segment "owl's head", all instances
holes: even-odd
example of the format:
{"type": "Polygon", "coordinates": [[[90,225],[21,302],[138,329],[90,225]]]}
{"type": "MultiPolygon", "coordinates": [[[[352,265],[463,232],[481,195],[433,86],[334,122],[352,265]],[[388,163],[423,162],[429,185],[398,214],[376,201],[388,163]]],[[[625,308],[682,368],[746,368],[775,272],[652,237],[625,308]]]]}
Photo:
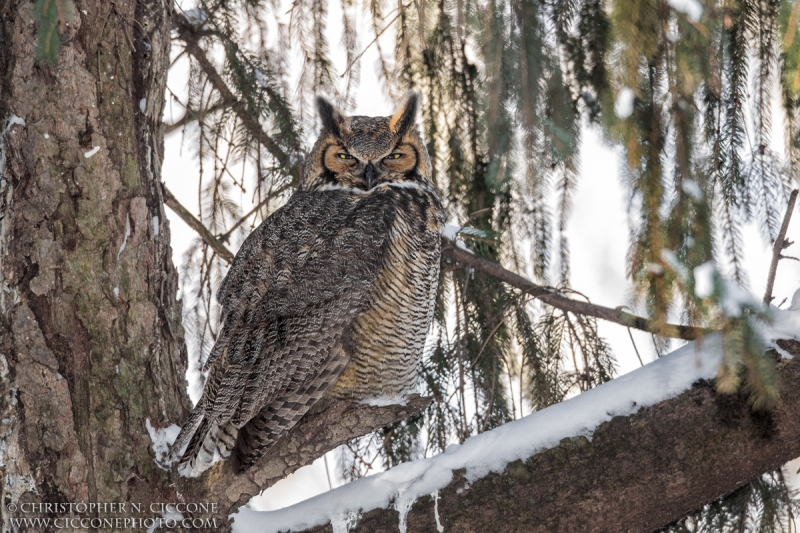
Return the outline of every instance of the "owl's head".
{"type": "Polygon", "coordinates": [[[322,131],[307,161],[301,186],[305,190],[315,190],[327,186],[341,186],[365,191],[383,183],[400,181],[429,182],[431,175],[431,164],[427,151],[415,125],[419,99],[416,93],[411,92],[404,105],[391,117],[344,116],[327,101],[321,97],[316,100],[322,124],[322,131]]]}

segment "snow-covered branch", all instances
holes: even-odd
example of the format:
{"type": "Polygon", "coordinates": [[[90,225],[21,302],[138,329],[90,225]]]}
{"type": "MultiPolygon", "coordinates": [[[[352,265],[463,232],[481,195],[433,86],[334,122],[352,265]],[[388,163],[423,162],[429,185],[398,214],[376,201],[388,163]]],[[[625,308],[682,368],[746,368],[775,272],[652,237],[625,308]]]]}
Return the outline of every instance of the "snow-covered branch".
{"type": "Polygon", "coordinates": [[[242,509],[235,516],[233,532],[324,531],[397,531],[436,531],[458,532],[499,530],[560,532],[589,531],[650,531],[663,526],[800,455],[800,360],[800,310],[779,312],[766,337],[777,349],[794,357],[779,363],[781,401],[773,411],[753,412],[744,395],[724,395],[716,392],[713,382],[723,354],[722,338],[715,334],[690,344],[642,368],[561,403],[472,438],[438,456],[400,465],[384,473],[362,479],[292,507],[265,513],[242,509]]]}

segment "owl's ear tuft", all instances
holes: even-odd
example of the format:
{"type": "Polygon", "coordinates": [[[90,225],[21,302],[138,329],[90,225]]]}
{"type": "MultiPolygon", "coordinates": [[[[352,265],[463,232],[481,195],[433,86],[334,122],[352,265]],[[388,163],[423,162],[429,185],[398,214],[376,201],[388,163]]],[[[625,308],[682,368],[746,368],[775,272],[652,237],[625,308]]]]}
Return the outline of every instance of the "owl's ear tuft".
{"type": "Polygon", "coordinates": [[[338,137],[340,136],[340,124],[342,120],[342,116],[336,108],[323,97],[317,97],[316,103],[318,111],[322,124],[324,130],[338,137]]]}
{"type": "Polygon", "coordinates": [[[390,130],[395,134],[399,136],[404,135],[409,128],[414,124],[416,118],[419,102],[419,96],[417,92],[410,92],[404,105],[390,118],[389,125],[390,130]]]}

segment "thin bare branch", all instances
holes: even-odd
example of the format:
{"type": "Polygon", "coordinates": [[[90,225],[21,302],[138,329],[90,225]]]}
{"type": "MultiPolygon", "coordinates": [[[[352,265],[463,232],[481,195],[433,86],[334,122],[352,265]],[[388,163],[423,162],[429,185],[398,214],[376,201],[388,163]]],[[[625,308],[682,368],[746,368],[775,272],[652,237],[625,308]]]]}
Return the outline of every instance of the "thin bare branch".
{"type": "Polygon", "coordinates": [[[377,32],[375,38],[358,54],[350,61],[344,70],[339,76],[343,78],[352,67],[363,55],[374,43],[376,43],[381,36],[388,28],[392,26],[397,19],[402,14],[402,10],[408,6],[401,6],[401,8],[397,14],[384,26],[384,28],[377,32]]]}
{"type": "Polygon", "coordinates": [[[796,189],[791,192],[786,213],[778,235],[773,246],[773,255],[768,277],[763,303],[767,306],[773,299],[772,293],[776,276],[777,268],[779,260],[786,257],[781,255],[781,252],[793,243],[786,241],[786,235],[788,228],[798,195],[798,190],[796,189]]]}
{"type": "Polygon", "coordinates": [[[657,322],[625,312],[619,309],[613,309],[583,301],[570,299],[554,289],[538,285],[523,277],[504,268],[500,265],[454,246],[449,239],[443,238],[442,254],[444,259],[472,268],[521,290],[547,304],[562,310],[581,315],[590,316],[663,336],[688,340],[694,340],[712,331],[708,329],[690,326],[667,324],[662,329],[657,322]]]}
{"type": "MultiPolygon", "coordinates": [[[[706,328],[668,324],[663,329],[659,327],[658,323],[617,309],[613,309],[583,301],[568,298],[554,289],[538,285],[527,279],[504,268],[500,265],[455,247],[449,239],[443,237],[442,255],[445,260],[467,266],[517,288],[551,306],[574,314],[590,316],[666,337],[679,338],[685,340],[693,340],[713,331],[706,328]]],[[[230,263],[235,255],[195,217],[179,203],[168,189],[164,187],[165,203],[202,237],[201,238],[225,260],[230,263]]]]}
{"type": "Polygon", "coordinates": [[[219,103],[206,110],[202,111],[193,110],[187,108],[183,116],[177,121],[171,124],[165,124],[165,128],[164,132],[165,136],[170,134],[182,128],[188,124],[198,120],[202,120],[207,115],[215,112],[228,106],[230,104],[224,103],[219,103]]]}
{"type": "Polygon", "coordinates": [[[234,258],[234,254],[207,229],[200,220],[197,219],[190,211],[180,204],[171,192],[164,185],[163,189],[164,193],[164,202],[169,207],[185,222],[194,230],[198,233],[201,238],[222,258],[228,263],[232,262],[234,258]]]}
{"type": "Polygon", "coordinates": [[[262,208],[275,197],[289,189],[292,185],[287,184],[269,193],[261,202],[251,209],[248,213],[243,216],[225,233],[219,236],[219,240],[226,243],[228,239],[233,232],[255,213],[262,208]]]}

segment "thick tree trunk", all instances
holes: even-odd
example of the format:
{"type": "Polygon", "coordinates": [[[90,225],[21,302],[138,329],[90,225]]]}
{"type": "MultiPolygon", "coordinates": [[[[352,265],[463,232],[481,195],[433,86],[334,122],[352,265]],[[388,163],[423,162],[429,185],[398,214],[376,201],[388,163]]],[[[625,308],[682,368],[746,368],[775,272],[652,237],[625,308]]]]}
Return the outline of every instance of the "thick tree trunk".
{"type": "MultiPolygon", "coordinates": [[[[585,438],[564,439],[559,446],[506,466],[504,473],[491,474],[468,485],[461,471],[439,494],[438,503],[429,498],[417,500],[406,517],[408,532],[437,531],[437,519],[447,533],[479,533],[487,531],[553,533],[592,532],[596,533],[645,532],[661,528],[716,499],[739,488],[762,473],[777,468],[800,454],[800,342],[778,341],[796,358],[779,363],[780,404],[771,412],[753,412],[742,396],[717,394],[712,383],[701,381],[683,394],[626,417],[616,417],[598,427],[590,441],[585,438]]],[[[364,513],[353,532],[388,533],[398,531],[398,512],[388,508],[364,513]]],[[[315,532],[333,531],[329,525],[308,530],[315,532]]]]}
{"type": "MultiPolygon", "coordinates": [[[[27,502],[129,502],[176,501],[167,476],[153,461],[146,420],[158,428],[185,417],[184,380],[185,361],[181,313],[160,184],[160,168],[163,152],[161,118],[170,45],[170,14],[163,0],[143,0],[124,2],[59,0],[61,48],[54,66],[35,59],[37,22],[32,0],[0,1],[0,262],[0,380],[4,393],[0,401],[0,461],[4,512],[27,502]]],[[[3,520],[3,531],[11,528],[9,520],[3,520]]],[[[4,517],[25,515],[19,510],[4,517]]]]}

